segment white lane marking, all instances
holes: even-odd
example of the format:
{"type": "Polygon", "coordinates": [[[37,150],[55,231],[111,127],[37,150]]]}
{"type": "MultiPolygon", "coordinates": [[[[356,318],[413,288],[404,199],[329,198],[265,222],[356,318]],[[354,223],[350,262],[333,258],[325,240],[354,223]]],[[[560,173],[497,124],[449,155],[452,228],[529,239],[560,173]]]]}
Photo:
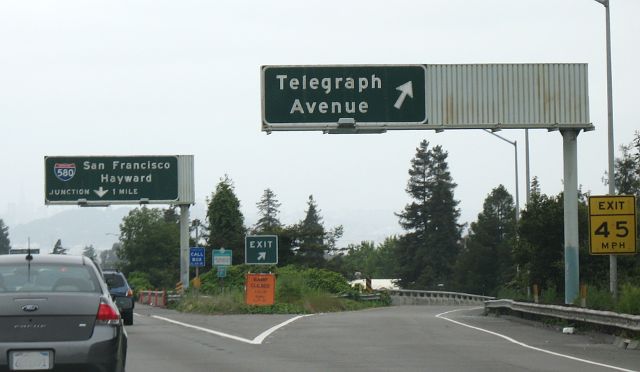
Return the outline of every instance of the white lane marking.
{"type": "Polygon", "coordinates": [[[310,316],[313,314],[303,315],[297,316],[277,325],[274,326],[267,330],[263,332],[252,340],[218,331],[181,322],[167,318],[153,315],[150,317],[185,327],[216,335],[222,337],[250,344],[257,345],[261,344],[267,337],[277,330],[301,318],[310,316]]]}
{"type": "Polygon", "coordinates": [[[588,360],[575,357],[568,355],[555,352],[548,350],[535,347],[516,340],[510,337],[478,327],[472,326],[443,316],[455,312],[465,310],[481,309],[481,307],[474,307],[476,308],[458,309],[445,312],[436,315],[437,318],[443,319],[456,324],[493,335],[504,339],[510,342],[529,349],[568,359],[615,370],[627,372],[639,372],[637,371],[618,367],[588,360]]]}

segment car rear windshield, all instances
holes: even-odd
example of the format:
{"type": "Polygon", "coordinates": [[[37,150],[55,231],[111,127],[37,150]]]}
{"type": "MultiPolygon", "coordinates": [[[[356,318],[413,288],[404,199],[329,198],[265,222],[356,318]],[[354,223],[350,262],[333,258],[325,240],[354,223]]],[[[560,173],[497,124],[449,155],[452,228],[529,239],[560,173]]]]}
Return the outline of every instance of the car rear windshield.
{"type": "Polygon", "coordinates": [[[57,264],[45,264],[33,263],[29,265],[21,263],[19,264],[0,264],[0,293],[7,292],[101,292],[99,282],[92,267],[81,265],[57,264]]]}
{"type": "Polygon", "coordinates": [[[113,273],[103,273],[104,277],[107,284],[109,288],[116,288],[123,287],[126,285],[123,276],[119,274],[113,273]]]}

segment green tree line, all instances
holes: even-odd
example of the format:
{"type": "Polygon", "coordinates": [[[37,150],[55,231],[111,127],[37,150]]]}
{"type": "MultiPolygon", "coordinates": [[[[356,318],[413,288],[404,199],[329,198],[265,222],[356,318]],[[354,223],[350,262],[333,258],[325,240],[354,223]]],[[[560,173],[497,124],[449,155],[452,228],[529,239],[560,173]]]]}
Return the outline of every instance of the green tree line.
{"type": "MultiPolygon", "coordinates": [[[[459,222],[460,212],[455,195],[456,184],[452,178],[447,161],[448,153],[440,146],[432,146],[425,140],[420,142],[410,163],[406,191],[411,200],[395,214],[404,233],[388,237],[382,243],[367,241],[342,247],[337,246],[343,231],[343,226],[326,227],[318,204],[313,195],[309,195],[303,219],[293,224],[283,224],[279,216],[281,204],[275,192],[267,187],[256,206],[259,218],[254,226],[246,226],[233,181],[225,174],[207,200],[206,220],[193,225],[199,241],[192,240],[192,245],[199,244],[207,247],[207,256],[214,249],[225,248],[233,251],[234,264],[244,263],[244,237],[248,234],[266,234],[279,236],[279,266],[293,265],[333,270],[350,279],[360,276],[395,279],[402,288],[453,290],[478,294],[497,295],[502,291],[516,291],[524,294],[535,283],[544,291],[564,293],[563,234],[563,195],[542,194],[540,182],[534,177],[530,192],[530,200],[516,219],[514,199],[503,185],[497,185],[486,198],[476,220],[465,226],[459,222]]],[[[173,208],[159,209],[143,207],[132,210],[120,224],[120,241],[109,254],[101,253],[101,258],[117,257],[120,268],[128,273],[133,273],[156,287],[172,287],[178,279],[179,267],[178,216],[173,208]]],[[[608,284],[608,257],[588,255],[588,217],[587,194],[579,189],[580,277],[582,282],[604,287],[608,284]]],[[[640,196],[640,133],[636,133],[631,143],[621,147],[621,156],[615,161],[617,193],[640,196]]],[[[635,255],[619,257],[619,282],[640,285],[640,257],[635,255]]],[[[9,245],[7,229],[0,221],[0,250],[9,245]]]]}

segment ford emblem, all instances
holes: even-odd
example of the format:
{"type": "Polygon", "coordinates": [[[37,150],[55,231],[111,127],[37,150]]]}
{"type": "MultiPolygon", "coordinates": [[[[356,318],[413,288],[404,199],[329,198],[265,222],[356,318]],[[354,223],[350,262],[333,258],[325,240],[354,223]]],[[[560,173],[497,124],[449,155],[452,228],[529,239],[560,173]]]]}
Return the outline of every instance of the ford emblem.
{"type": "Polygon", "coordinates": [[[32,304],[28,304],[30,305],[26,305],[22,306],[22,310],[26,312],[33,312],[39,309],[38,305],[32,304]]]}

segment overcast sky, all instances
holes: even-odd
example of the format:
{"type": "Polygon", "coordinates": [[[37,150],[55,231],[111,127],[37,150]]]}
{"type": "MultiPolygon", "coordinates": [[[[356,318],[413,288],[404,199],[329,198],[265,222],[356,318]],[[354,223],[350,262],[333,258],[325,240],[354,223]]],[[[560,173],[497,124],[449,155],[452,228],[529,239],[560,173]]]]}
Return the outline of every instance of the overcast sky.
{"type": "MultiPolygon", "coordinates": [[[[607,166],[605,8],[593,0],[419,0],[231,1],[1,0],[0,11],[0,216],[10,227],[75,207],[44,206],[44,156],[71,155],[194,155],[197,203],[192,217],[202,218],[206,200],[225,173],[233,180],[248,225],[255,223],[256,205],[266,187],[273,189],[281,203],[281,221],[287,225],[303,218],[308,196],[313,193],[328,228],[341,224],[346,228],[342,244],[381,239],[386,235],[401,232],[393,213],[400,211],[409,200],[405,190],[410,162],[421,139],[445,147],[463,222],[474,222],[488,193],[500,183],[515,195],[514,147],[480,130],[434,131],[396,131],[378,135],[324,135],[318,132],[278,132],[268,135],[260,131],[261,118],[260,65],[520,63],[588,63],[590,116],[596,130],[578,135],[578,181],[584,191],[606,194],[602,179],[607,166]]],[[[620,144],[628,144],[640,126],[637,115],[640,49],[640,0],[611,0],[612,46],[616,157],[620,144]]],[[[543,192],[555,195],[562,190],[562,137],[558,132],[530,131],[531,175],[539,177],[543,192]]],[[[498,134],[518,142],[521,204],[525,203],[524,130],[503,130],[498,134]]]]}

